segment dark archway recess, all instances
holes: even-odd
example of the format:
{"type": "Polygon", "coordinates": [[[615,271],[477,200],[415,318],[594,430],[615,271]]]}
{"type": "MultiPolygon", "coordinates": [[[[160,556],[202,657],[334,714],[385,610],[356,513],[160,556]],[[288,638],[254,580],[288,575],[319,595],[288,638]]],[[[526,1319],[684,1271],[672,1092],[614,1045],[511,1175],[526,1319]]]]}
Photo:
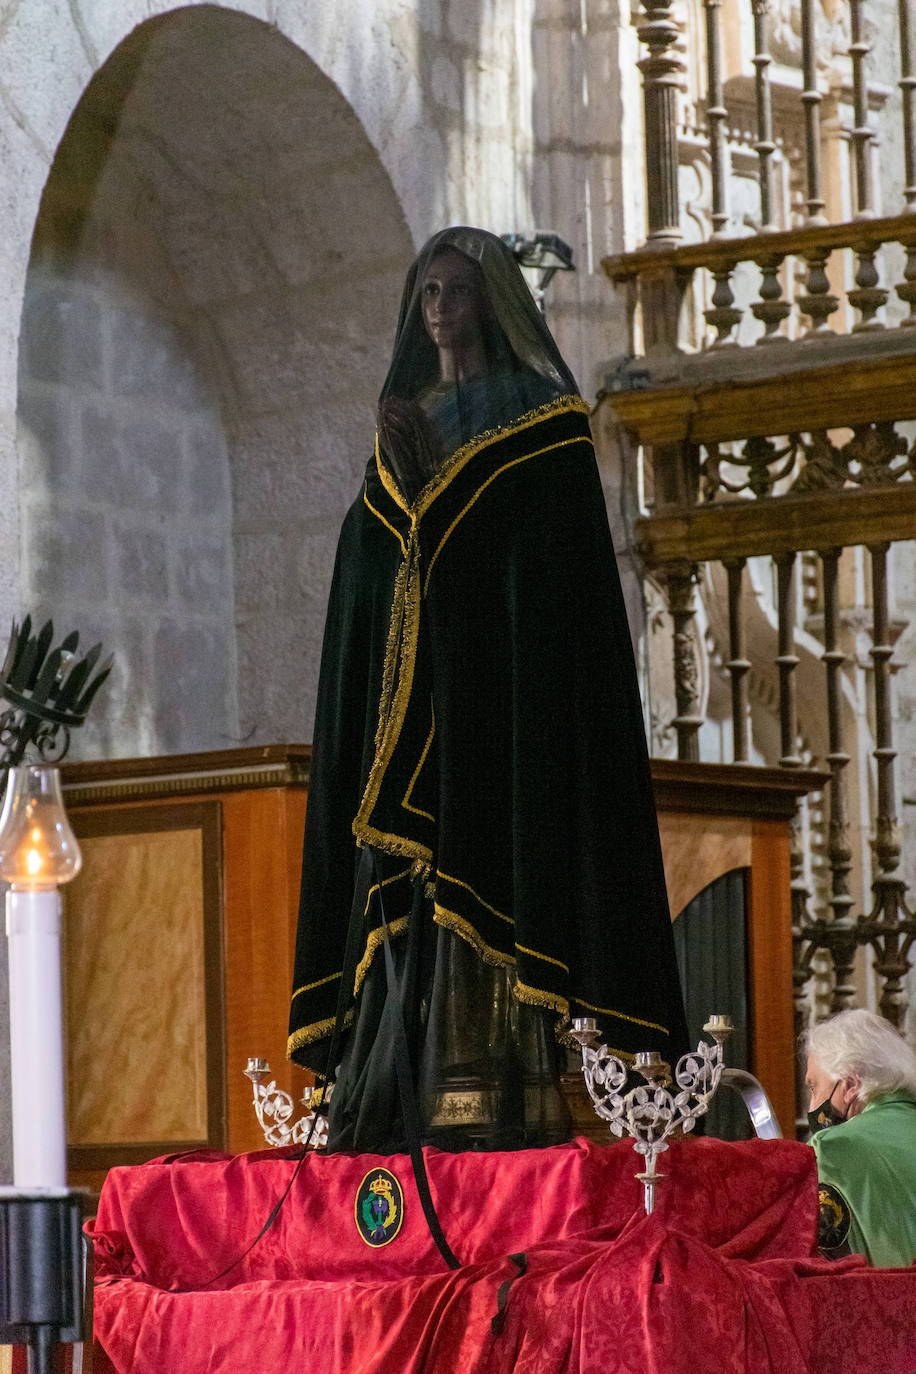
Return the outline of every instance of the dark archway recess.
{"type": "Polygon", "coordinates": [[[110,688],[79,743],[83,757],[156,754],[309,738],[323,619],[339,520],[356,491],[370,449],[376,396],[385,371],[403,270],[414,247],[388,176],[350,104],[314,61],[272,27],[228,9],[205,5],[176,10],[141,25],[122,42],[86,88],[58,148],[36,222],[21,325],[19,403],[22,462],[22,605],[103,640],[118,663],[110,688]]]}

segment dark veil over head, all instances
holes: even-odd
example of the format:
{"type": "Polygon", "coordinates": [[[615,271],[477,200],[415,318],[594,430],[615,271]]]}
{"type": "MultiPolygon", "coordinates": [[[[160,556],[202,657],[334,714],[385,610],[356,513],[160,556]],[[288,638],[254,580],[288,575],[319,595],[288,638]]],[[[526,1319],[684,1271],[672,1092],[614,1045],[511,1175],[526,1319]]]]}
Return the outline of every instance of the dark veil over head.
{"type": "Polygon", "coordinates": [[[523,277],[511,249],[500,238],[484,230],[463,226],[454,226],[436,233],[424,246],[407,274],[391,365],[379,399],[383,403],[389,396],[412,400],[439,376],[438,354],[423,322],[421,289],[426,271],[435,254],[445,248],[457,250],[479,267],[492,314],[486,328],[488,351],[494,364],[509,370],[530,369],[543,378],[554,395],[576,393],[578,388],[555,343],[523,277]]]}

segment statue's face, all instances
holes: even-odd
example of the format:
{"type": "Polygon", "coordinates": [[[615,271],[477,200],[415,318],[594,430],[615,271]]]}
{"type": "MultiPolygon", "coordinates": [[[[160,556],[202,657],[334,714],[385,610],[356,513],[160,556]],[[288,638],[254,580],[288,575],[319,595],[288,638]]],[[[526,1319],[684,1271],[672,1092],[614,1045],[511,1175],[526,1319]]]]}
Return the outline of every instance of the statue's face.
{"type": "Polygon", "coordinates": [[[439,349],[460,349],[479,342],[481,337],[481,323],[486,309],[482,279],[478,268],[460,252],[446,248],[436,254],[427,267],[421,289],[423,320],[429,335],[439,349]]]}

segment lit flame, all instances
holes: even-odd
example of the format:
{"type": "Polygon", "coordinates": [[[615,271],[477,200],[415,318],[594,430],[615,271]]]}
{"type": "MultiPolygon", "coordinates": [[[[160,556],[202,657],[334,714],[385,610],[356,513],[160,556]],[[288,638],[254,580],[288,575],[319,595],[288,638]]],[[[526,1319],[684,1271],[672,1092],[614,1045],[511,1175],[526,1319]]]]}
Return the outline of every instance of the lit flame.
{"type": "Polygon", "coordinates": [[[36,849],[28,849],[26,856],[26,867],[29,875],[34,877],[39,875],[43,869],[44,863],[42,854],[36,849]]]}

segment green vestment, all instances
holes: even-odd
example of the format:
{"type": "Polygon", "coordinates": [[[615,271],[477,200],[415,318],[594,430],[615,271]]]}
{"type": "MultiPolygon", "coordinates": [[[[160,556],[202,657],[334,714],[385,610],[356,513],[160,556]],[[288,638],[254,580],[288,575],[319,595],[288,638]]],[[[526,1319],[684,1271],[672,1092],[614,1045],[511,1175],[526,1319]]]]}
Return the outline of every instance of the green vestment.
{"type": "MultiPolygon", "coordinates": [[[[848,1233],[845,1238],[850,1252],[864,1254],[874,1266],[909,1266],[916,1258],[916,1100],[904,1090],[880,1096],[868,1104],[859,1115],[815,1133],[810,1142],[817,1156],[819,1185],[840,1195],[834,1202],[848,1207],[848,1233]]],[[[831,1202],[829,1190],[824,1201],[831,1202]]]]}

